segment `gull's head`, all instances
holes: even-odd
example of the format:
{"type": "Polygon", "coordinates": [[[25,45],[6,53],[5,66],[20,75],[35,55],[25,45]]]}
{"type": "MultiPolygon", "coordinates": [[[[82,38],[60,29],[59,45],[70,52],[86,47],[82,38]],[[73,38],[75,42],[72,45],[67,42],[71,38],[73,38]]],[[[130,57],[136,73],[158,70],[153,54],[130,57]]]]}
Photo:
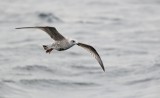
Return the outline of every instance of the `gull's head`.
{"type": "Polygon", "coordinates": [[[77,44],[78,43],[77,40],[73,39],[69,39],[70,46],[71,44],[72,46],[77,44]]]}

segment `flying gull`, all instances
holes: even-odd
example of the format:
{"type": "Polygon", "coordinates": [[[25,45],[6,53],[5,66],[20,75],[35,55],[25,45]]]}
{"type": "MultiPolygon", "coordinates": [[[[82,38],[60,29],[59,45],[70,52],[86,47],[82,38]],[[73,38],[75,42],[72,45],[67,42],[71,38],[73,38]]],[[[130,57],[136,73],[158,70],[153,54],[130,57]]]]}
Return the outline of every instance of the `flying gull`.
{"type": "Polygon", "coordinates": [[[58,32],[55,27],[51,27],[47,26],[43,27],[44,26],[38,26],[34,27],[20,27],[15,29],[26,29],[33,28],[40,29],[44,31],[54,40],[56,41],[52,44],[48,45],[43,45],[44,50],[46,50],[46,53],[51,53],[52,50],[63,51],[68,49],[75,45],[77,45],[87,50],[93,55],[100,65],[102,68],[104,72],[105,70],[105,69],[103,65],[103,63],[99,55],[95,49],[91,46],[83,43],[78,42],[75,40],[68,38],[65,37],[58,32]]]}

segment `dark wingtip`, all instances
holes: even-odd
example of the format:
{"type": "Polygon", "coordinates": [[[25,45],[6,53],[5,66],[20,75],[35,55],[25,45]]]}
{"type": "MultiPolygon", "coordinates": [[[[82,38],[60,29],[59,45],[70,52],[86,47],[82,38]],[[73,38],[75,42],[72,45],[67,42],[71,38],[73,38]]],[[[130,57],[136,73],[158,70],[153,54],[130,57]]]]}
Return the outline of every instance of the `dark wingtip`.
{"type": "Polygon", "coordinates": [[[102,68],[105,73],[105,69],[103,65],[102,68]]]}
{"type": "Polygon", "coordinates": [[[18,28],[14,28],[17,29],[23,29],[25,27],[16,27],[18,28]]]}
{"type": "Polygon", "coordinates": [[[102,68],[104,72],[106,71],[104,70],[106,69],[102,68]]]}
{"type": "Polygon", "coordinates": [[[22,29],[33,28],[39,28],[37,27],[18,27],[14,29],[22,29]]]}

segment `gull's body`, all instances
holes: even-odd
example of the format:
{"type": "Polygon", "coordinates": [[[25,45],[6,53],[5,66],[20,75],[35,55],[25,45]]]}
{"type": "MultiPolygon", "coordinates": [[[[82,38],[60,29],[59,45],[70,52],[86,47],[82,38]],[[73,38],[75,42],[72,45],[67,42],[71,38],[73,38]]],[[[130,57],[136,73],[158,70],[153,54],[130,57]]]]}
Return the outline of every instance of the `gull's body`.
{"type": "MultiPolygon", "coordinates": [[[[58,51],[63,51],[68,49],[74,45],[71,43],[70,43],[69,39],[65,39],[61,41],[55,41],[53,44],[49,45],[43,45],[44,48],[46,46],[48,48],[52,48],[58,51]]],[[[47,49],[46,48],[46,50],[47,50],[47,49]]]]}
{"type": "Polygon", "coordinates": [[[37,26],[39,27],[25,27],[15,28],[17,29],[21,29],[32,28],[36,28],[40,29],[44,31],[54,40],[55,40],[55,42],[49,45],[43,45],[43,47],[46,51],[46,53],[50,53],[52,50],[63,51],[68,49],[75,45],[81,46],[83,48],[89,51],[96,59],[101,66],[104,72],[105,70],[105,69],[103,65],[103,63],[99,55],[95,49],[91,46],[86,44],[80,43],[75,40],[67,38],[63,36],[57,31],[55,27],[51,27],[45,26],[47,27],[43,27],[37,26]]]}

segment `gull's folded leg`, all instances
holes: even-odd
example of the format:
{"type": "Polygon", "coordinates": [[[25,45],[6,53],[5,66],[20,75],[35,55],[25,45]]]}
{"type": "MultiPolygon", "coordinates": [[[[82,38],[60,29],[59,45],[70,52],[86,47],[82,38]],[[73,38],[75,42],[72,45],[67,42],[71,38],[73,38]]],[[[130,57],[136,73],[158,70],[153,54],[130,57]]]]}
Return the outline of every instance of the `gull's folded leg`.
{"type": "Polygon", "coordinates": [[[45,49],[47,54],[48,52],[50,54],[53,49],[54,48],[50,48],[46,45],[43,45],[44,51],[45,49]]]}
{"type": "Polygon", "coordinates": [[[53,49],[53,48],[46,50],[47,51],[45,52],[50,54],[53,49]]]}

